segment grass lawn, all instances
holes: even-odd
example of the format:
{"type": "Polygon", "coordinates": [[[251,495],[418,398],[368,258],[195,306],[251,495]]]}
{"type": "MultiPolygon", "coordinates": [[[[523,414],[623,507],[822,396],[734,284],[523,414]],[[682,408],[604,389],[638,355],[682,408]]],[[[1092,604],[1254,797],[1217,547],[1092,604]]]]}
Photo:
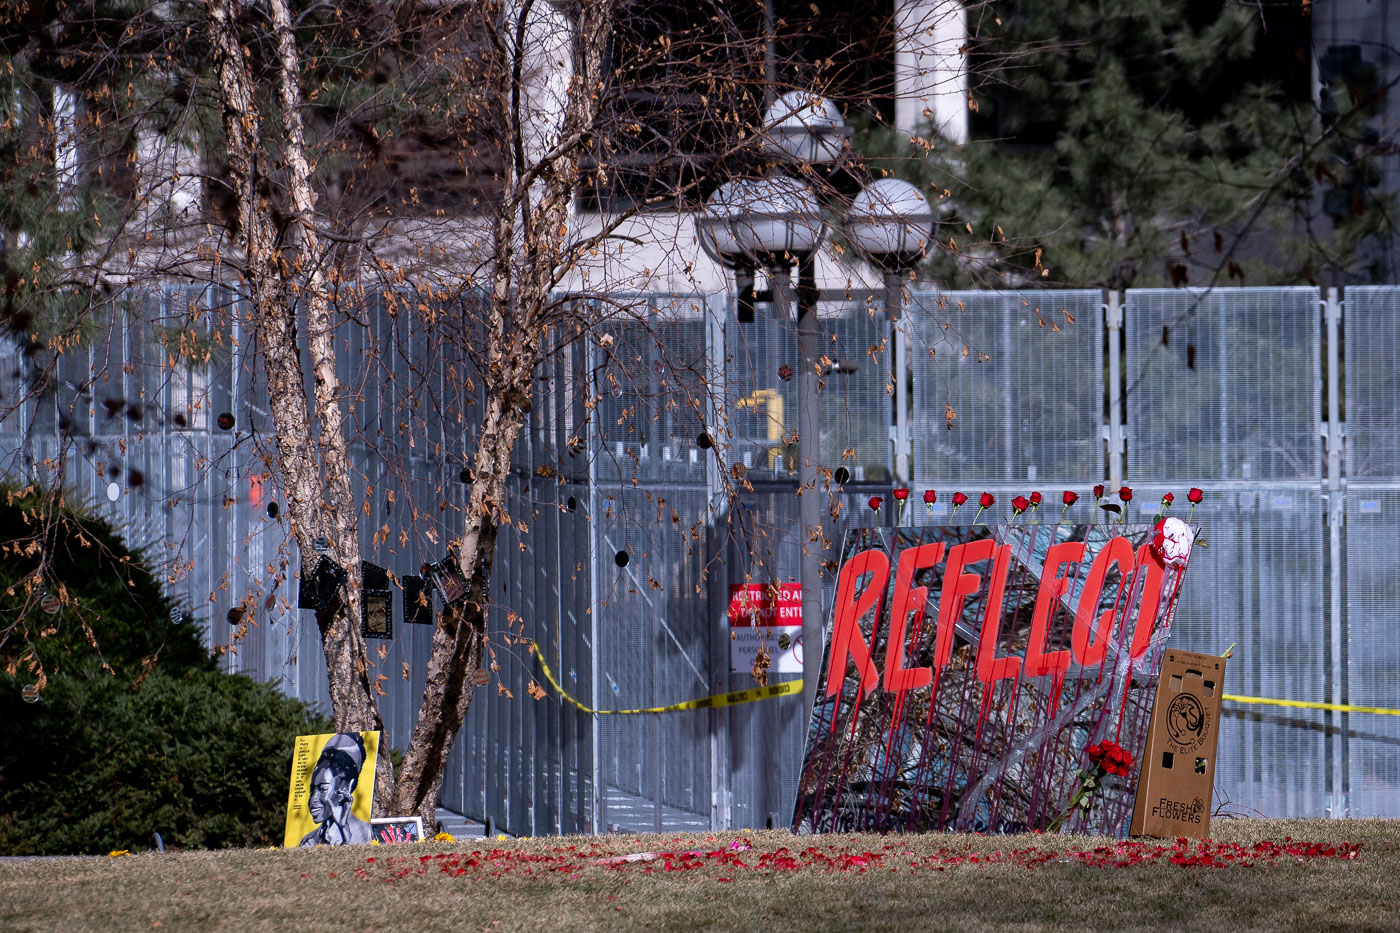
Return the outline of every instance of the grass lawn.
{"type": "Polygon", "coordinates": [[[0,863],[0,931],[218,930],[578,931],[737,930],[753,931],[1054,929],[1058,930],[1400,929],[1400,821],[1217,821],[1209,848],[1154,840],[1131,842],[1068,836],[794,836],[781,831],[649,836],[571,837],[289,851],[234,850],[0,863]],[[619,856],[646,852],[670,854],[622,861],[619,856]]]}

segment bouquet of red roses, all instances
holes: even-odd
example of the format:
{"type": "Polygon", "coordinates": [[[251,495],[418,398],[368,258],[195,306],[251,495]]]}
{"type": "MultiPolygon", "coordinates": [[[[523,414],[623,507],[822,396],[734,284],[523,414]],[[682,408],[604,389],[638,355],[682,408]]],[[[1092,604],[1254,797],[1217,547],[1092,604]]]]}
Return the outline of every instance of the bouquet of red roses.
{"type": "Polygon", "coordinates": [[[1079,784],[1064,810],[1047,828],[1047,832],[1058,832],[1071,814],[1077,809],[1088,810],[1093,797],[1107,776],[1125,776],[1129,774],[1133,761],[1132,755],[1115,742],[1106,740],[1089,746],[1086,750],[1090,765],[1078,771],[1079,784]]]}

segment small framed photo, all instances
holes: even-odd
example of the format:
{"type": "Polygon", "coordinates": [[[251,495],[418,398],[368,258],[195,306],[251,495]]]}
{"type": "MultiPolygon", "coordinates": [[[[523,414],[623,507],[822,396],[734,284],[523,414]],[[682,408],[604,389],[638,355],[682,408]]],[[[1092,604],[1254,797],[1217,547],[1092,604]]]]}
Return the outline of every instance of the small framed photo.
{"type": "Polygon", "coordinates": [[[394,845],[420,842],[424,837],[422,818],[418,816],[396,817],[371,819],[372,840],[382,845],[394,845]]]}

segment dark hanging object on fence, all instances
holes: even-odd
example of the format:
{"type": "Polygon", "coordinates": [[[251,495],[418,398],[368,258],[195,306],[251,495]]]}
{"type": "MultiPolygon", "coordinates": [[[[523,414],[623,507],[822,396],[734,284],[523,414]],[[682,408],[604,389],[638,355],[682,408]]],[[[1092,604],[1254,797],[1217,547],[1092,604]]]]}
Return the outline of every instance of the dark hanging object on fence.
{"type": "Polygon", "coordinates": [[[217,417],[217,424],[220,429],[226,431],[230,431],[235,427],[236,421],[234,415],[230,412],[222,412],[217,417]]]}
{"type": "Polygon", "coordinates": [[[392,594],[386,569],[366,561],[361,561],[362,581],[362,633],[366,638],[391,639],[393,631],[392,602],[392,594]]]}
{"type": "Polygon", "coordinates": [[[450,548],[447,556],[435,563],[423,565],[421,571],[424,577],[431,580],[444,605],[450,607],[466,596],[467,590],[467,580],[461,572],[454,552],[450,548]]]}
{"type": "Polygon", "coordinates": [[[339,597],[339,591],[348,578],[347,571],[327,556],[322,555],[313,569],[310,580],[302,578],[298,596],[298,608],[303,609],[321,610],[330,608],[339,597]]]}
{"type": "Polygon", "coordinates": [[[620,568],[625,568],[630,561],[630,554],[625,550],[620,550],[616,552],[615,559],[615,564],[620,568]]]}
{"type": "Polygon", "coordinates": [[[405,624],[433,624],[433,594],[427,585],[427,581],[423,575],[410,574],[402,577],[404,607],[403,611],[405,624]]]}
{"type": "Polygon", "coordinates": [[[844,485],[850,481],[850,474],[848,469],[844,467],[838,467],[833,473],[833,481],[838,485],[844,485]]]}

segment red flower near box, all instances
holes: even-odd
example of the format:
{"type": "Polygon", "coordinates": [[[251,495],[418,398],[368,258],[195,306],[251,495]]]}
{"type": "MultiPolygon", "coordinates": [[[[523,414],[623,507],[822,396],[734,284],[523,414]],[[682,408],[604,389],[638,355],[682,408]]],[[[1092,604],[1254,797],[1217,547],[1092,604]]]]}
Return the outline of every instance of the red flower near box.
{"type": "Polygon", "coordinates": [[[1104,484],[1096,484],[1093,488],[1093,495],[1096,500],[1103,497],[1105,490],[1104,484]]]}
{"type": "Polygon", "coordinates": [[[1102,743],[1089,746],[1087,750],[1090,762],[1110,775],[1123,776],[1128,774],[1133,762],[1132,755],[1116,743],[1107,740],[1102,743]]]}
{"type": "Polygon", "coordinates": [[[907,488],[895,488],[892,493],[894,499],[900,502],[907,500],[910,494],[910,490],[907,488]]]}
{"type": "Polygon", "coordinates": [[[1043,502],[1043,497],[1041,493],[1037,491],[1030,493],[1029,502],[1032,507],[1037,507],[1043,502]]]}
{"type": "Polygon", "coordinates": [[[868,501],[869,508],[873,511],[878,511],[882,505],[883,499],[879,496],[871,496],[868,501]]]}
{"type": "Polygon", "coordinates": [[[1095,794],[1108,776],[1120,777],[1129,775],[1133,764],[1133,756],[1116,743],[1109,740],[1087,746],[1086,753],[1090,763],[1090,767],[1078,769],[1079,783],[1064,810],[1047,828],[1047,832],[1058,832],[1076,810],[1088,810],[1095,794]]]}
{"type": "Polygon", "coordinates": [[[1118,495],[1121,501],[1125,503],[1132,501],[1133,497],[1133,492],[1131,487],[1125,485],[1119,488],[1118,495]]]}
{"type": "Polygon", "coordinates": [[[1018,516],[1031,508],[1031,502],[1025,497],[1019,495],[1012,499],[1012,504],[1014,512],[1014,516],[1018,516]]]}

